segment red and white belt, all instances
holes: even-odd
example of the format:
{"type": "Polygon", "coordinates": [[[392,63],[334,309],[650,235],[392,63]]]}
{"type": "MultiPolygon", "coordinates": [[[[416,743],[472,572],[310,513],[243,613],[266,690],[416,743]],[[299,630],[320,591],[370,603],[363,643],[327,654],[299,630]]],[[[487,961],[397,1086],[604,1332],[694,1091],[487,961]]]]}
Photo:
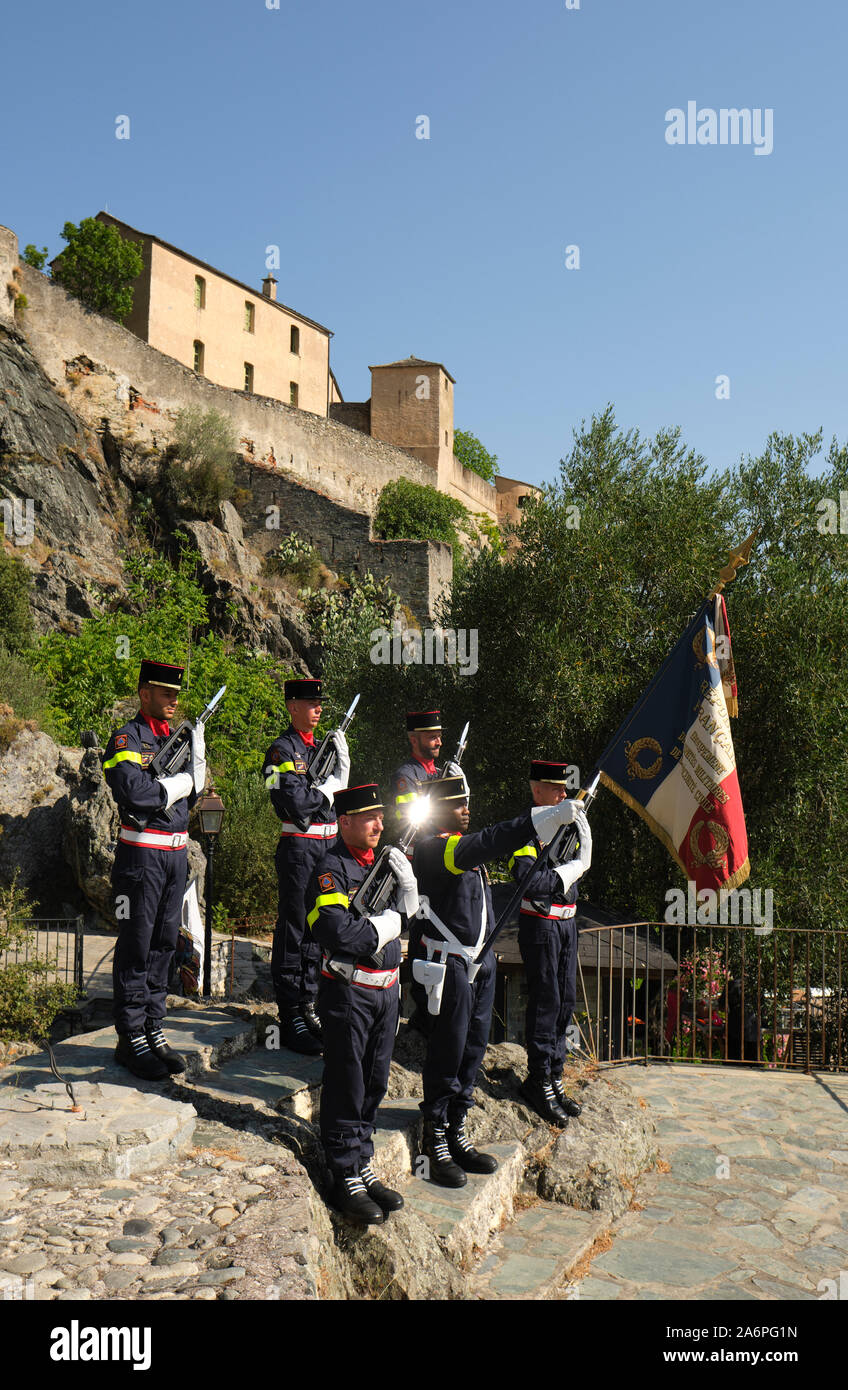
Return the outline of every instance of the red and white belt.
{"type": "MultiPolygon", "coordinates": [[[[356,966],[352,971],[351,981],[365,988],[378,989],[387,989],[392,987],[396,982],[399,976],[399,967],[387,970],[356,966]]],[[[325,953],[322,959],[322,976],[331,979],[337,979],[338,977],[329,972],[326,967],[330,957],[325,953]]]]}
{"type": "Polygon", "coordinates": [[[556,920],[573,917],[576,913],[576,904],[560,904],[552,903],[549,913],[541,913],[535,910],[531,901],[526,899],[521,902],[520,910],[522,914],[546,920],[556,920]]]}
{"type": "Polygon", "coordinates": [[[294,837],[320,839],[334,838],[337,834],[337,823],[325,824],[317,824],[309,826],[304,832],[292,823],[283,822],[280,833],[281,837],[294,837]]]}
{"type": "Polygon", "coordinates": [[[138,831],[121,824],[118,840],[121,842],[142,847],[147,847],[170,851],[186,848],[188,837],[187,832],[171,832],[149,829],[138,831]]]}

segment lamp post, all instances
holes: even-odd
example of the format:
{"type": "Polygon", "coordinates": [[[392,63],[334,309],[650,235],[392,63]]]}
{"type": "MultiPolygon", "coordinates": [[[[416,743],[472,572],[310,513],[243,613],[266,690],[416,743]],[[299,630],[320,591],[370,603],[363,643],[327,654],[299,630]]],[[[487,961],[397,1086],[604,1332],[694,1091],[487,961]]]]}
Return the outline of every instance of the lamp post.
{"type": "Polygon", "coordinates": [[[224,804],[213,787],[196,803],[202,831],[205,837],[207,862],[205,895],[206,899],[206,911],[203,982],[202,996],[208,999],[211,995],[212,902],[213,890],[213,857],[215,841],[221,830],[224,814],[224,804]]]}

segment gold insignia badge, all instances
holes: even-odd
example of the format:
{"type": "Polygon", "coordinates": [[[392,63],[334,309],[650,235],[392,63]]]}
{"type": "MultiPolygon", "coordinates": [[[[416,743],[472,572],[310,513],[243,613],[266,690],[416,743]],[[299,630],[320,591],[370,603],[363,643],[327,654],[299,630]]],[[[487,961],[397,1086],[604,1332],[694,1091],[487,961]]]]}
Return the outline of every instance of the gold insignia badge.
{"type": "Polygon", "coordinates": [[[658,774],[662,766],[662,746],[658,741],[650,737],[645,737],[633,742],[625,742],[625,752],[627,760],[629,778],[637,777],[644,780],[651,779],[658,774]],[[639,755],[646,748],[657,755],[654,761],[648,766],[644,766],[638,761],[639,755]]]}
{"type": "Polygon", "coordinates": [[[725,826],[718,822],[711,820],[703,820],[694,824],[690,833],[689,845],[695,865],[707,864],[716,869],[720,868],[726,857],[726,853],[729,846],[729,835],[725,826]],[[700,832],[705,826],[713,837],[713,848],[705,852],[701,850],[699,840],[700,832]]]}

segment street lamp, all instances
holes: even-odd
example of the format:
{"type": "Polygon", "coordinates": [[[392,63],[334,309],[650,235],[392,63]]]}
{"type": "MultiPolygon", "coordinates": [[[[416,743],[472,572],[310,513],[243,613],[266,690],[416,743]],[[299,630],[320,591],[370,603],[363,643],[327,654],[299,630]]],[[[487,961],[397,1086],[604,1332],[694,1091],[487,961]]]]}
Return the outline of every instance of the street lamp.
{"type": "Polygon", "coordinates": [[[206,851],[207,861],[205,894],[206,898],[206,914],[204,956],[204,980],[202,993],[204,998],[209,998],[211,994],[212,903],[213,887],[213,857],[215,841],[221,830],[224,814],[224,804],[212,786],[199,800],[196,807],[199,815],[201,830],[206,839],[206,851]]]}

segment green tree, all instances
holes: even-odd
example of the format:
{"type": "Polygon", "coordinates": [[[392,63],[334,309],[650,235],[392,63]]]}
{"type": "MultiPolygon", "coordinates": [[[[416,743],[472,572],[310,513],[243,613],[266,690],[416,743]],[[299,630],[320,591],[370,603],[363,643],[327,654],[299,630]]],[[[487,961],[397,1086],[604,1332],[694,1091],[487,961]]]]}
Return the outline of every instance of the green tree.
{"type": "Polygon", "coordinates": [[[32,624],[30,606],[31,577],[28,569],[21,557],[0,549],[0,639],[11,652],[18,652],[30,645],[32,638],[32,624]]]}
{"type": "Polygon", "coordinates": [[[53,273],[53,279],[93,310],[124,323],[132,309],[133,297],[132,284],[141,272],[143,263],[140,251],[134,243],[123,238],[114,226],[102,223],[94,218],[85,218],[78,226],[66,221],[61,236],[69,245],[57,261],[53,273]]]}
{"type": "Polygon", "coordinates": [[[40,252],[34,244],[28,244],[25,249],[21,258],[24,262],[40,271],[43,270],[48,254],[48,248],[44,246],[40,252]]]}
{"type": "Polygon", "coordinates": [[[57,1014],[76,1003],[77,992],[74,986],[50,980],[50,964],[36,953],[36,938],[30,922],[36,910],[26,891],[19,886],[19,869],[15,868],[10,885],[0,888],[0,1016],[0,1038],[11,1040],[35,1040],[47,1034],[57,1014]]]}
{"type": "Polygon", "coordinates": [[[437,540],[446,542],[457,548],[461,545],[459,531],[473,529],[468,509],[457,499],[448,496],[429,484],[421,485],[404,478],[398,478],[385,485],[381,491],[373,522],[375,534],[382,539],[437,540]]]}
{"type": "Polygon", "coordinates": [[[206,411],[198,407],[189,407],[181,410],[176,417],[169,470],[178,498],[202,516],[211,517],[216,515],[219,504],[232,496],[234,485],[233,459],[236,455],[238,442],[234,428],[228,416],[214,409],[206,411]]]}
{"type": "Polygon", "coordinates": [[[476,473],[488,482],[493,483],[496,475],[500,472],[497,456],[489,453],[478,438],[473,433],[466,431],[454,431],[454,455],[462,465],[476,473]]]}

